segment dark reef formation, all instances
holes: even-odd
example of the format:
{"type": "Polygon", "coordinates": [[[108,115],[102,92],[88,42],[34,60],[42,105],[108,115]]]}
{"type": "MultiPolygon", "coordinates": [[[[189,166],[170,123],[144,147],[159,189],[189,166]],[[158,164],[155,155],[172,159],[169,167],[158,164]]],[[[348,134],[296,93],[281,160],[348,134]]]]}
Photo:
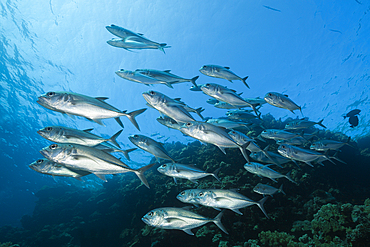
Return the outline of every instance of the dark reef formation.
{"type": "MultiPolygon", "coordinates": [[[[293,163],[284,164],[284,168],[273,167],[278,171],[285,174],[292,170],[291,176],[299,185],[295,185],[282,177],[277,183],[248,173],[243,167],[245,161],[238,149],[228,149],[226,156],[215,146],[202,144],[196,141],[185,145],[178,142],[165,145],[171,156],[185,164],[195,164],[202,169],[211,172],[222,166],[218,175],[222,183],[210,176],[200,180],[198,184],[178,179],[178,184],[174,183],[173,179],[160,174],[153,168],[145,174],[152,189],[148,190],[132,173],[115,176],[98,189],[86,189],[70,186],[58,185],[41,189],[36,195],[39,199],[32,216],[26,215],[21,220],[23,228],[5,227],[0,228],[0,246],[18,246],[11,243],[16,243],[23,247],[33,247],[122,246],[138,247],[143,246],[220,246],[224,247],[241,246],[367,246],[370,241],[370,188],[368,184],[370,157],[370,137],[365,137],[349,144],[355,147],[343,146],[337,156],[348,164],[325,162],[325,166],[317,165],[313,168],[300,162],[300,168],[293,163]],[[210,223],[193,230],[195,237],[178,230],[166,230],[149,227],[141,221],[141,217],[152,209],[160,207],[180,207],[187,206],[176,199],[176,195],[183,190],[191,188],[210,188],[239,189],[238,192],[254,200],[260,200],[262,196],[253,192],[253,188],[259,181],[277,187],[283,182],[286,196],[280,193],[267,200],[265,207],[270,219],[266,218],[257,206],[241,209],[243,216],[226,209],[222,221],[230,235],[223,234],[215,225],[210,223]]],[[[315,134],[316,139],[333,139],[346,142],[347,137],[342,134],[311,128],[310,132],[315,134]]],[[[264,127],[282,129],[286,123],[266,115],[263,119],[264,127]]],[[[199,207],[191,210],[210,218],[215,217],[219,212],[211,208],[199,207]]],[[[260,132],[260,128],[247,133],[251,137],[256,137],[260,132]]],[[[277,145],[269,140],[265,145],[270,144],[270,150],[275,152],[277,145]]]]}

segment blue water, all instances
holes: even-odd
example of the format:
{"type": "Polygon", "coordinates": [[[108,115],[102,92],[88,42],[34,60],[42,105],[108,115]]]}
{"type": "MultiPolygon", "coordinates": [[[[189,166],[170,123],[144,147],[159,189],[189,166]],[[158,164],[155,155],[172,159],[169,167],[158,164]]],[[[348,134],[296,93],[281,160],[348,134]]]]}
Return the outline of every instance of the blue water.
{"type": "MultiPolygon", "coordinates": [[[[130,111],[146,107],[141,93],[151,89],[159,91],[173,98],[179,97],[191,107],[204,107],[203,116],[220,117],[227,111],[215,108],[205,102],[209,97],[199,92],[190,92],[191,83],[176,84],[173,90],[163,85],[149,87],[121,79],[114,72],[119,69],[133,70],[143,68],[165,70],[169,69],[175,74],[188,78],[199,75],[198,83],[214,82],[242,92],[244,97],[263,97],[269,90],[286,94],[301,107],[304,115],[314,121],[323,120],[329,130],[341,132],[355,139],[369,134],[369,107],[370,77],[369,68],[370,4],[366,1],[168,1],[103,1],[99,2],[81,1],[36,1],[31,4],[25,1],[9,0],[0,4],[2,21],[0,28],[0,85],[1,89],[0,120],[0,225],[20,226],[19,219],[26,214],[32,214],[36,199],[34,195],[42,186],[58,184],[76,184],[70,179],[59,178],[56,182],[50,177],[39,174],[29,169],[28,164],[42,157],[38,150],[50,144],[35,132],[46,125],[63,125],[81,129],[94,128],[94,133],[108,137],[120,129],[113,119],[104,120],[106,128],[78,117],[72,119],[46,109],[35,103],[38,96],[49,91],[70,91],[96,97],[109,97],[108,103],[122,110],[130,111]],[[104,27],[112,23],[143,34],[149,39],[170,45],[165,54],[157,50],[142,50],[131,52],[110,46],[105,42],[113,37],[104,27]],[[233,72],[242,77],[248,76],[249,90],[238,80],[232,84],[225,80],[206,77],[197,70],[204,64],[216,64],[230,67],[233,72]],[[361,109],[360,125],[351,129],[341,115],[355,108],[361,109]]],[[[179,141],[186,143],[193,140],[154,121],[159,115],[155,109],[149,109],[137,118],[142,134],[149,135],[158,132],[168,138],[168,142],[179,141]]],[[[126,127],[118,140],[124,148],[133,147],[126,136],[139,133],[127,119],[121,119],[126,127]]],[[[270,113],[276,118],[297,117],[289,111],[266,105],[261,108],[262,114],[270,113]]],[[[148,163],[152,156],[141,151],[131,153],[132,160],[139,164],[148,163]]],[[[82,186],[100,187],[102,183],[91,176],[82,186]]]]}

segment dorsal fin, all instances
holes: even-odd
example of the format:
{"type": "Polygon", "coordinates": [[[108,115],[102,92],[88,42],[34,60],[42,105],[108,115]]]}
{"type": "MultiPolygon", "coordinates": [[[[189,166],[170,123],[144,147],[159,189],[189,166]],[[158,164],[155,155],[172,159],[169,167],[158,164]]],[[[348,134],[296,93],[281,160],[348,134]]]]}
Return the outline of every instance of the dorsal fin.
{"type": "Polygon", "coordinates": [[[171,70],[165,70],[162,72],[170,73],[171,70]]]}
{"type": "Polygon", "coordinates": [[[145,34],[140,33],[137,33],[138,35],[143,36],[145,34]]]}
{"type": "Polygon", "coordinates": [[[225,67],[223,68],[230,69],[230,67],[223,66],[225,67]]]}
{"type": "Polygon", "coordinates": [[[286,94],[284,94],[285,97],[290,97],[286,94]]]}
{"type": "Polygon", "coordinates": [[[179,101],[181,101],[181,98],[174,98],[174,100],[179,101]]]}
{"type": "Polygon", "coordinates": [[[109,99],[108,97],[95,97],[95,99],[102,101],[109,99]]]}
{"type": "Polygon", "coordinates": [[[92,127],[91,129],[86,129],[82,131],[86,132],[90,132],[94,129],[92,127]]]}

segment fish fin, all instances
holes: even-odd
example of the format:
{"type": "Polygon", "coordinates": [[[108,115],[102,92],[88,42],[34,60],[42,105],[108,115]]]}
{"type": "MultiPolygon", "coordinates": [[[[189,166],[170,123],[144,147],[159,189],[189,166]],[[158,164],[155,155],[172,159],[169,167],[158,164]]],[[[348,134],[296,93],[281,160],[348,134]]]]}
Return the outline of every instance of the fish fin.
{"type": "Polygon", "coordinates": [[[201,114],[201,111],[202,113],[205,109],[201,107],[200,107],[195,110],[199,117],[203,120],[204,120],[204,118],[201,114]]]}
{"type": "Polygon", "coordinates": [[[191,79],[191,83],[196,87],[198,87],[198,84],[197,86],[196,81],[199,77],[200,76],[196,76],[191,79]]]}
{"type": "Polygon", "coordinates": [[[249,85],[246,83],[246,79],[247,80],[249,76],[245,76],[247,77],[242,78],[242,81],[245,85],[246,86],[250,89],[249,85]]]}
{"type": "Polygon", "coordinates": [[[131,161],[129,156],[128,153],[133,151],[137,149],[138,148],[131,148],[133,149],[120,150],[120,152],[122,152],[127,160],[130,161],[131,161]]]}
{"type": "Polygon", "coordinates": [[[226,152],[224,147],[216,146],[223,152],[226,156],[226,152]]]}
{"type": "Polygon", "coordinates": [[[190,235],[194,235],[194,233],[190,230],[192,229],[182,229],[184,232],[190,235]]]}
{"type": "Polygon", "coordinates": [[[91,120],[99,124],[100,125],[105,126],[101,120],[102,119],[88,119],[91,120]]]}
{"type": "Polygon", "coordinates": [[[57,181],[54,175],[52,175],[54,182],[58,182],[57,181]]]}
{"type": "MultiPolygon", "coordinates": [[[[277,183],[276,179],[272,178],[269,178],[276,183],[277,183]]],[[[258,176],[260,177],[259,174],[258,176]]]]}
{"type": "Polygon", "coordinates": [[[177,179],[174,177],[173,177],[175,185],[176,183],[177,185],[177,179]]]}
{"type": "Polygon", "coordinates": [[[166,43],[162,43],[158,45],[161,45],[157,48],[160,50],[165,54],[165,52],[164,48],[169,48],[172,46],[167,46],[167,44],[166,43]]]}
{"type": "Polygon", "coordinates": [[[154,166],[157,163],[154,163],[147,165],[136,170],[133,170],[135,173],[139,178],[144,185],[149,189],[150,189],[150,187],[147,181],[147,180],[144,175],[144,172],[154,166]]]}
{"type": "Polygon", "coordinates": [[[124,113],[127,118],[131,121],[136,128],[140,131],[140,129],[136,120],[135,117],[143,113],[147,108],[142,108],[144,109],[140,109],[129,113],[124,113]]]}
{"type": "Polygon", "coordinates": [[[110,138],[108,140],[118,147],[120,148],[120,145],[117,143],[116,138],[120,135],[123,130],[120,130],[110,138]]]}
{"type": "Polygon", "coordinates": [[[247,142],[241,146],[239,146],[239,148],[242,154],[249,164],[250,162],[249,157],[246,151],[246,149],[250,143],[250,141],[247,142]]]}
{"type": "Polygon", "coordinates": [[[97,177],[105,182],[107,182],[107,180],[104,174],[98,174],[94,173],[97,177]]]}
{"type": "Polygon", "coordinates": [[[143,36],[145,35],[141,33],[137,33],[138,35],[143,36]]]}
{"type": "Polygon", "coordinates": [[[165,70],[162,72],[170,73],[172,71],[170,70],[165,70]]]}
{"type": "Polygon", "coordinates": [[[324,128],[325,128],[327,127],[322,124],[322,123],[324,119],[320,120],[320,121],[315,124],[317,124],[323,127],[324,128]]]}
{"type": "Polygon", "coordinates": [[[193,204],[193,206],[195,206],[197,208],[201,207],[197,204],[193,204]]]}
{"type": "Polygon", "coordinates": [[[147,103],[146,104],[147,106],[151,108],[155,109],[151,104],[147,103]]]}
{"type": "Polygon", "coordinates": [[[290,181],[296,184],[299,184],[290,177],[291,171],[289,172],[285,175],[285,179],[286,178],[290,181]]]}
{"type": "Polygon", "coordinates": [[[181,101],[181,98],[174,98],[174,100],[179,101],[181,101]]]}
{"type": "Polygon", "coordinates": [[[221,211],[221,209],[219,208],[214,207],[212,208],[218,211],[221,211]]]}
{"type": "Polygon", "coordinates": [[[303,162],[312,167],[314,167],[311,163],[307,161],[308,162],[303,162]]]}
{"type": "Polygon", "coordinates": [[[231,80],[227,80],[232,83],[234,82],[231,80]]]}
{"type": "Polygon", "coordinates": [[[80,177],[74,177],[76,180],[84,182],[84,180],[80,177]]]}
{"type": "Polygon", "coordinates": [[[190,181],[196,184],[199,184],[197,183],[199,182],[194,179],[189,179],[190,181]]]}
{"type": "Polygon", "coordinates": [[[230,69],[230,67],[224,66],[224,68],[229,69],[230,69]]]}
{"type": "Polygon", "coordinates": [[[88,133],[92,131],[94,129],[92,128],[88,129],[83,130],[83,131],[88,133]]]}
{"type": "Polygon", "coordinates": [[[222,167],[219,167],[219,168],[215,170],[212,174],[212,176],[220,182],[222,181],[218,178],[218,176],[217,175],[219,171],[220,171],[222,167]]]}
{"type": "Polygon", "coordinates": [[[119,125],[123,128],[124,128],[124,126],[119,117],[116,117],[115,119],[119,125]]]}
{"type": "Polygon", "coordinates": [[[76,116],[68,113],[65,113],[66,115],[73,119],[77,119],[74,117],[76,116]]]}
{"type": "Polygon", "coordinates": [[[169,82],[164,82],[165,85],[173,89],[173,87],[171,83],[169,82]]]}
{"type": "Polygon", "coordinates": [[[241,213],[239,209],[231,209],[231,210],[240,215],[243,215],[243,213],[241,213]]]}
{"type": "Polygon", "coordinates": [[[283,184],[280,185],[282,186],[280,186],[278,191],[285,195],[287,194],[283,191],[283,184]]]}
{"type": "Polygon", "coordinates": [[[94,98],[100,101],[104,101],[103,102],[108,99],[110,98],[107,97],[96,97],[94,98]]]}
{"type": "Polygon", "coordinates": [[[229,234],[221,222],[221,219],[223,215],[225,210],[221,211],[213,220],[213,221],[224,233],[229,234]]]}
{"type": "Polygon", "coordinates": [[[261,200],[257,202],[257,205],[262,211],[269,220],[269,217],[266,212],[263,205],[264,205],[265,201],[269,198],[267,197],[262,198],[261,200]]]}

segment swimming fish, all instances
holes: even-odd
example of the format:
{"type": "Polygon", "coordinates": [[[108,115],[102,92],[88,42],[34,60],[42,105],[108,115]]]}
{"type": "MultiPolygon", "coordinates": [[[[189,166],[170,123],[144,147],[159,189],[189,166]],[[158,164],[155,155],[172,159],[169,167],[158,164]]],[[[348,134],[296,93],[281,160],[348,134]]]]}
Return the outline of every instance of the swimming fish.
{"type": "Polygon", "coordinates": [[[318,122],[310,121],[306,118],[301,118],[303,119],[294,120],[289,122],[285,125],[285,129],[289,129],[287,130],[294,129],[302,129],[309,128],[317,124],[324,128],[327,128],[322,123],[324,119],[323,119],[318,122]]]}
{"type": "Polygon", "coordinates": [[[284,95],[276,92],[269,92],[264,96],[265,101],[271,105],[281,108],[289,110],[293,113],[295,112],[293,111],[299,109],[301,112],[302,114],[301,107],[299,106],[290,99],[289,100],[288,95],[284,95]]]}
{"type": "Polygon", "coordinates": [[[293,138],[298,137],[301,135],[297,133],[292,133],[287,131],[276,129],[265,129],[267,130],[263,130],[260,135],[264,138],[268,139],[279,140],[285,140],[293,138]]]}
{"type": "Polygon", "coordinates": [[[285,195],[286,195],[284,191],[283,190],[283,184],[278,188],[276,188],[272,186],[266,184],[258,183],[253,189],[254,192],[264,195],[268,195],[272,197],[275,193],[279,193],[279,192],[284,194],[285,195]]]}
{"type": "Polygon", "coordinates": [[[163,84],[171,88],[173,88],[173,87],[171,83],[167,81],[154,78],[147,76],[146,75],[136,71],[132,71],[121,69],[115,72],[119,77],[120,77],[124,79],[139,83],[146,85],[161,84],[163,84]]]}
{"type": "Polygon", "coordinates": [[[142,217],[142,221],[148,225],[151,226],[164,229],[175,229],[182,230],[190,235],[194,235],[191,229],[201,226],[207,223],[212,222],[216,224],[224,233],[229,234],[224,227],[221,222],[221,218],[223,214],[223,211],[221,212],[213,219],[206,218],[200,215],[183,208],[167,207],[162,208],[158,208],[152,210],[142,217]]]}
{"type": "Polygon", "coordinates": [[[311,144],[310,149],[312,149],[318,151],[336,150],[344,146],[345,145],[347,145],[352,146],[348,143],[350,142],[350,137],[347,138],[349,139],[345,142],[343,142],[332,140],[320,140],[316,141],[311,144]]]}
{"type": "Polygon", "coordinates": [[[353,109],[355,110],[352,110],[346,114],[342,115],[344,119],[347,117],[351,118],[349,117],[355,117],[353,116],[360,115],[358,114],[362,111],[358,109],[353,109]]]}
{"type": "Polygon", "coordinates": [[[294,183],[297,184],[289,175],[290,171],[288,174],[284,175],[268,167],[273,164],[269,164],[265,165],[255,162],[245,163],[244,167],[247,171],[256,175],[268,178],[275,182],[277,182],[276,179],[281,178],[285,178],[294,183]]]}
{"type": "Polygon", "coordinates": [[[166,163],[168,164],[163,164],[159,167],[157,168],[158,172],[162,173],[163,174],[174,178],[175,183],[177,183],[176,178],[180,178],[187,179],[195,183],[199,183],[195,180],[208,176],[212,176],[220,182],[220,180],[217,176],[218,171],[222,168],[220,168],[216,169],[213,173],[209,173],[202,170],[194,166],[176,163],[166,163]]]}
{"type": "Polygon", "coordinates": [[[206,190],[208,189],[187,189],[189,190],[185,190],[179,193],[176,197],[178,200],[184,203],[190,203],[196,206],[199,204],[195,199],[195,198],[199,192],[201,192],[206,190]]]}
{"type": "Polygon", "coordinates": [[[114,47],[122,48],[128,51],[131,51],[131,49],[141,50],[142,49],[158,49],[164,52],[165,54],[164,48],[169,48],[172,46],[167,46],[167,44],[163,43],[160,44],[155,42],[154,43],[142,42],[139,37],[139,39],[134,37],[129,37],[126,39],[116,38],[112,38],[112,39],[107,41],[108,44],[114,47]]]}
{"type": "Polygon", "coordinates": [[[357,126],[358,126],[359,122],[358,116],[351,116],[349,119],[349,123],[351,124],[350,127],[353,128],[357,126]]]}
{"type": "Polygon", "coordinates": [[[196,81],[199,77],[200,76],[196,76],[190,79],[188,79],[178,76],[174,74],[170,73],[170,70],[165,70],[163,71],[151,69],[136,69],[135,72],[138,72],[149,77],[151,77],[158,80],[167,82],[171,84],[186,82],[191,82],[195,88],[196,87],[197,87],[196,81]]]}
{"type": "Polygon", "coordinates": [[[140,129],[136,121],[135,117],[144,112],[147,109],[145,108],[128,113],[125,111],[121,111],[116,108],[105,102],[109,98],[105,97],[97,97],[95,98],[80,94],[69,92],[60,91],[56,92],[49,92],[38,97],[37,103],[48,109],[70,115],[82,116],[99,124],[103,126],[102,119],[113,118],[117,121],[119,125],[123,128],[123,124],[119,118],[121,116],[126,116],[133,124],[139,131],[140,129]]]}
{"type": "Polygon", "coordinates": [[[250,88],[246,82],[246,80],[248,77],[248,76],[241,78],[231,71],[229,67],[225,67],[217,65],[205,65],[201,67],[199,71],[203,74],[208,76],[218,78],[225,79],[231,82],[233,81],[231,80],[240,80],[249,88],[250,88]]]}
{"type": "Polygon", "coordinates": [[[156,120],[163,125],[170,128],[179,130],[181,126],[182,125],[176,122],[176,121],[169,117],[165,116],[160,116],[162,117],[158,117],[156,120]]]}

